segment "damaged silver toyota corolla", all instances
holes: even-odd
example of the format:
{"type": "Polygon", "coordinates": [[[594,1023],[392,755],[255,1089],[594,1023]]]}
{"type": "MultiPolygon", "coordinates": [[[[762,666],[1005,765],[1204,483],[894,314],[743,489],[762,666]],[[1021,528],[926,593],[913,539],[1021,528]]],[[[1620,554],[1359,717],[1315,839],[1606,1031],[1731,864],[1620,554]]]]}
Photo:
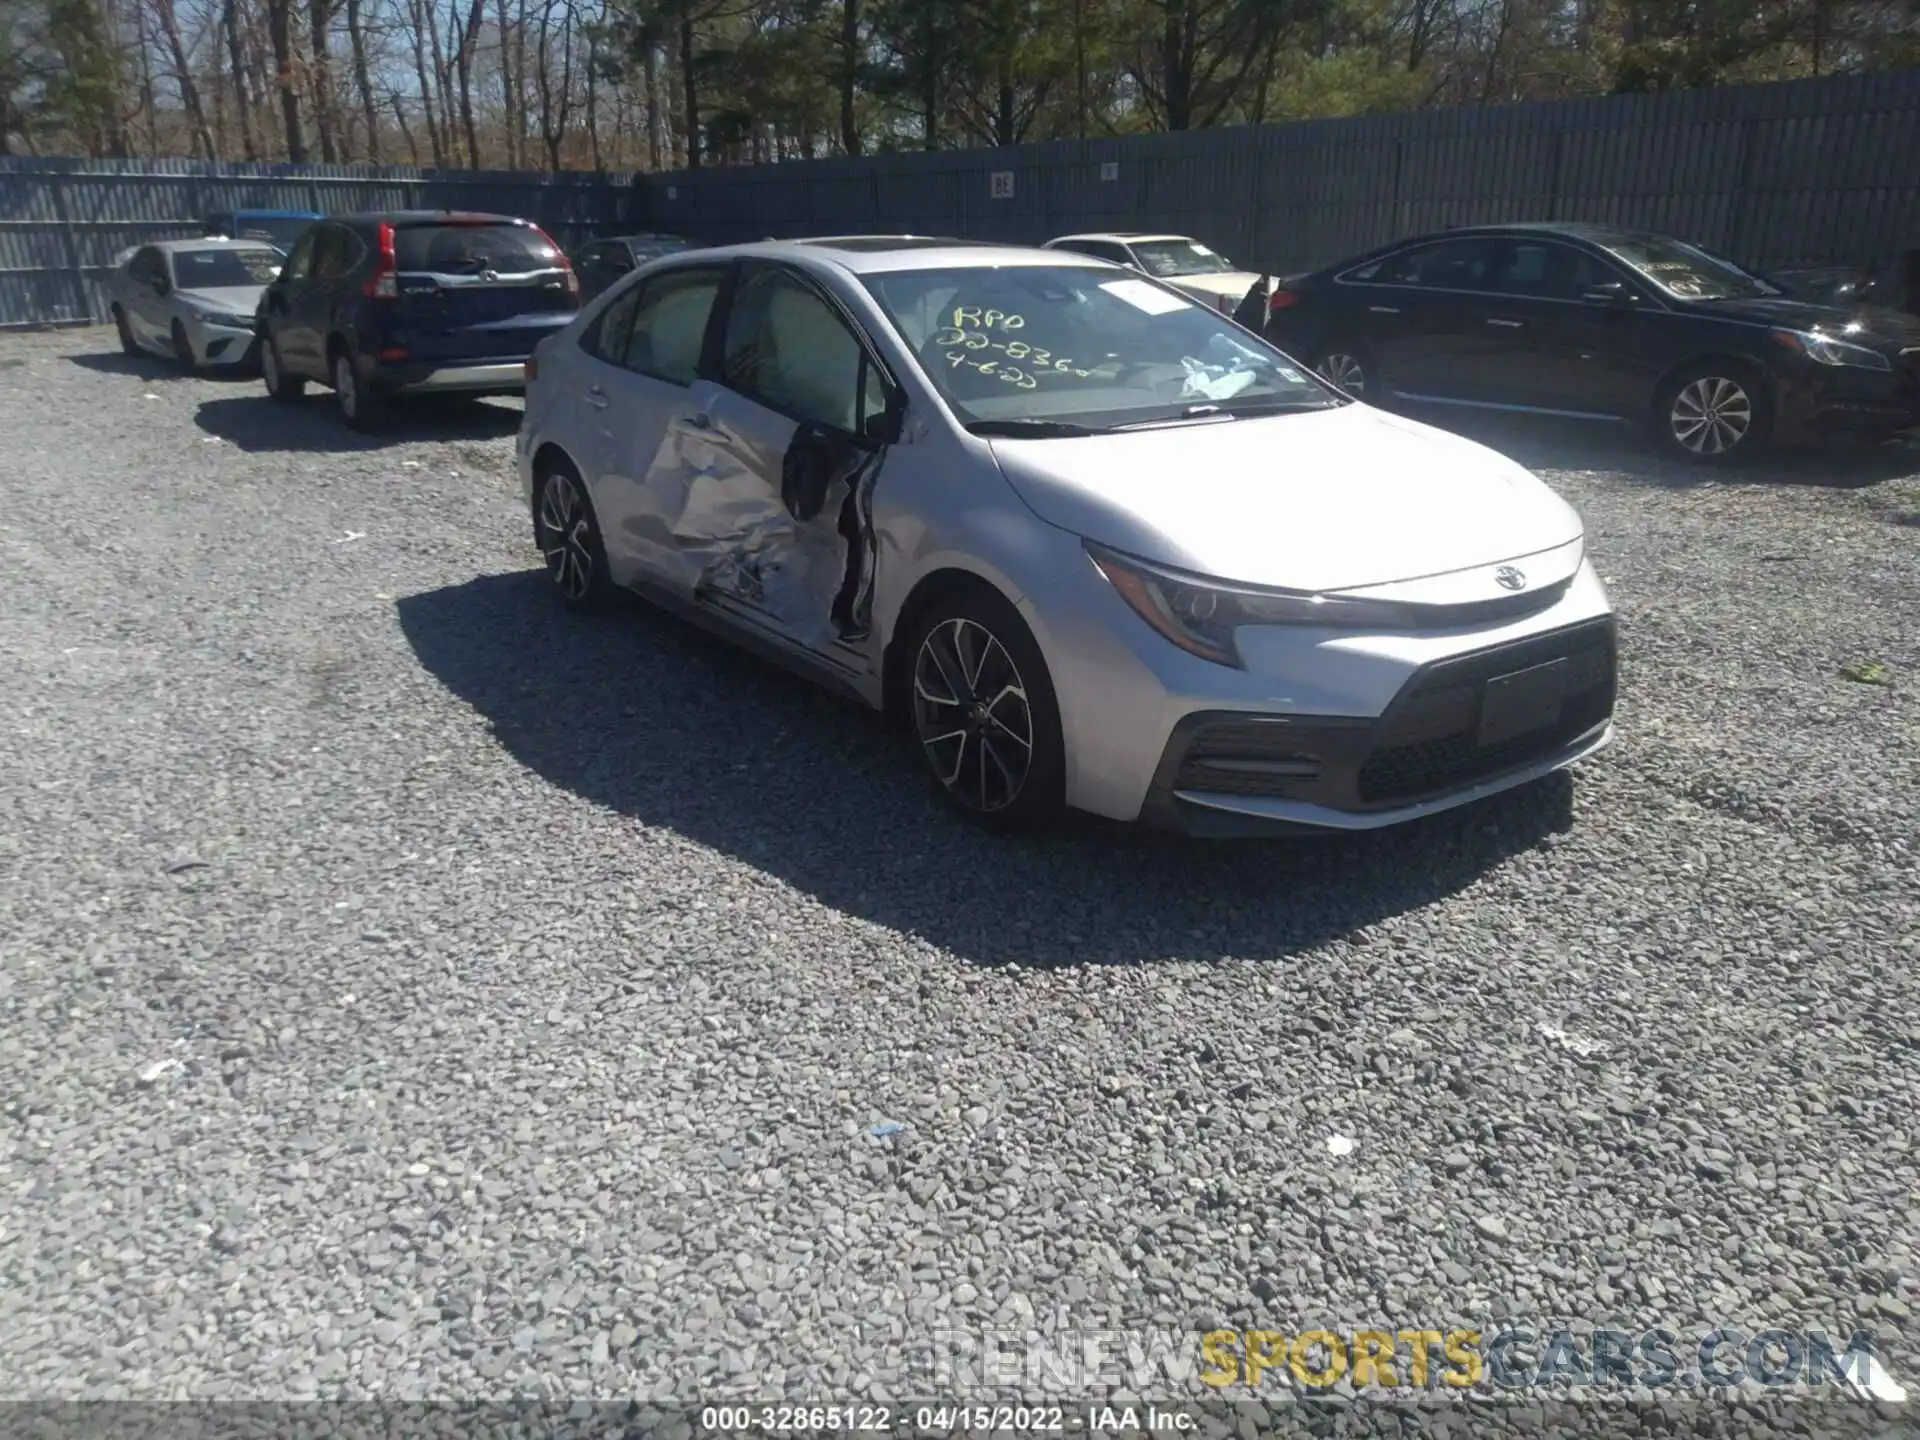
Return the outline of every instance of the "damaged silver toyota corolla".
{"type": "Polygon", "coordinates": [[[899,237],[848,237],[687,252],[647,265],[604,294],[531,361],[518,457],[536,540],[561,597],[581,609],[631,588],[903,721],[944,794],[974,819],[1031,823],[1067,806],[1218,835],[1307,827],[1362,830],[1420,816],[1543,776],[1601,748],[1610,739],[1617,657],[1613,616],[1573,511],[1530,473],[1489,448],[1357,403],[1221,314],[1145,276],[1063,252],[899,237]]]}

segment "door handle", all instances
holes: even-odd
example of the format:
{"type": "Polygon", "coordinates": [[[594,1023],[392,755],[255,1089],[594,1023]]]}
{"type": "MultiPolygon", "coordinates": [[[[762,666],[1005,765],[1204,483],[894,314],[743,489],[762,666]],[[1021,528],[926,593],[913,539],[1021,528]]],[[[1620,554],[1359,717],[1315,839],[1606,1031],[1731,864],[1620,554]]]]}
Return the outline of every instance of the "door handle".
{"type": "Polygon", "coordinates": [[[598,386],[592,386],[584,393],[588,404],[597,409],[605,409],[609,403],[609,399],[605,392],[598,386]]]}
{"type": "Polygon", "coordinates": [[[1380,314],[1397,314],[1401,313],[1399,307],[1395,307],[1383,305],[1371,305],[1369,308],[1370,312],[1380,314]]]}
{"type": "Polygon", "coordinates": [[[1486,323],[1490,326],[1505,328],[1521,328],[1522,322],[1510,319],[1490,318],[1486,323]]]}
{"type": "Polygon", "coordinates": [[[704,412],[691,412],[682,417],[680,422],[683,427],[701,431],[705,431],[711,429],[713,423],[710,416],[704,412]]]}

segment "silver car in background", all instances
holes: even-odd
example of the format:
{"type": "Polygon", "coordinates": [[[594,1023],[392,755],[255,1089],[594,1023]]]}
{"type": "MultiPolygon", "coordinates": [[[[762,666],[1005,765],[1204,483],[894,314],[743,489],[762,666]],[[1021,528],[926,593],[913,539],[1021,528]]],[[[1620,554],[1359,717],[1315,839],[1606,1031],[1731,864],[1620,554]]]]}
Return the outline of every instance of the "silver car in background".
{"type": "Polygon", "coordinates": [[[1204,303],[1142,275],[1067,252],[891,237],[845,237],[690,252],[652,262],[612,288],[534,354],[517,456],[534,537],[561,598],[588,610],[629,588],[896,718],[910,729],[936,785],[967,816],[992,823],[1035,823],[1066,807],[1217,835],[1382,827],[1520,784],[1588,756],[1610,739],[1615,686],[1615,621],[1574,512],[1534,476],[1491,448],[1357,403],[1204,303]]]}
{"type": "Polygon", "coordinates": [[[259,240],[196,239],[155,242],[126,252],[107,283],[110,313],[125,354],[152,353],[170,358],[186,369],[250,365],[255,360],[254,319],[261,293],[278,274],[286,257],[276,248],[259,240]]]}

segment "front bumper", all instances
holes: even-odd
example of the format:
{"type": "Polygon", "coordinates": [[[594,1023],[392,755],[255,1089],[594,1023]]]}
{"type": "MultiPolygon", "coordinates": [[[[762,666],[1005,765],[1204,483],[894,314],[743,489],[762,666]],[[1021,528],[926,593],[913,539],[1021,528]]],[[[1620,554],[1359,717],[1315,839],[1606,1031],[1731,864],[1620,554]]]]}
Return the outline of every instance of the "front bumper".
{"type": "Polygon", "coordinates": [[[196,319],[183,321],[189,342],[200,364],[212,367],[249,364],[256,356],[256,339],[251,320],[239,325],[196,319]]]}
{"type": "Polygon", "coordinates": [[[1920,348],[1891,358],[1892,368],[1884,371],[1853,367],[1833,367],[1799,364],[1781,382],[1777,432],[1780,439],[1792,443],[1834,432],[1896,433],[1920,426],[1920,352],[1920,348]]]}
{"type": "Polygon", "coordinates": [[[1617,634],[1613,618],[1605,617],[1434,661],[1417,669],[1379,717],[1297,716],[1210,711],[1190,713],[1173,728],[1142,809],[1142,820],[1196,835],[1226,837],[1309,829],[1366,830],[1414,820],[1532,781],[1594,753],[1610,741],[1617,684],[1617,634]],[[1490,682],[1552,663],[1564,683],[1551,697],[1525,700],[1490,739],[1482,728],[1490,682]]]}

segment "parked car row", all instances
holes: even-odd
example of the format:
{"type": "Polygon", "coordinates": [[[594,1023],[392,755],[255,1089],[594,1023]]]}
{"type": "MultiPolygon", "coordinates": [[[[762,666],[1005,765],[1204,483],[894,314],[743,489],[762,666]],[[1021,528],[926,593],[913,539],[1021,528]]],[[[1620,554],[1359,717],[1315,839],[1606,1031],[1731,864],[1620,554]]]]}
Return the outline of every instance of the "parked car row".
{"type": "MultiPolygon", "coordinates": [[[[1122,232],[1068,234],[1041,248],[1113,263],[1230,315],[1350,394],[1380,406],[1442,406],[1543,413],[1575,420],[1646,425],[1664,448],[1689,461],[1723,464],[1777,441],[1793,443],[1839,429],[1886,435],[1920,423],[1920,320],[1880,301],[1912,303],[1915,257],[1866,269],[1766,276],[1683,240],[1598,225],[1468,226],[1397,241],[1306,275],[1278,278],[1243,269],[1190,235],[1122,232]]],[[[595,238],[569,258],[535,224],[508,216],[438,211],[333,217],[287,211],[233,211],[207,217],[207,239],[157,243],[129,253],[115,278],[112,314],[125,349],[170,355],[185,365],[257,364],[276,398],[294,399],[309,382],[331,386],[349,425],[383,424],[397,398],[417,392],[517,393],[532,349],[580,307],[654,262],[702,248],[685,237],[653,233],[595,238]]]]}

